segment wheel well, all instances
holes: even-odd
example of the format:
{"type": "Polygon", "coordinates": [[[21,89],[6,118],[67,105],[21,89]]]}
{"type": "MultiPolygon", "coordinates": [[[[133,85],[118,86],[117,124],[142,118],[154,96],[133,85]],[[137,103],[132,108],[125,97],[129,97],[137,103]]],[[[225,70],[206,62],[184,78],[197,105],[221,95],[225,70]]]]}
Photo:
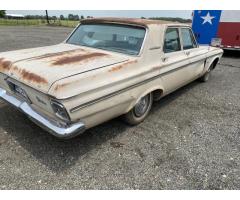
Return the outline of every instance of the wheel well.
{"type": "Polygon", "coordinates": [[[219,60],[219,58],[216,58],[212,63],[211,65],[212,69],[216,69],[215,68],[219,60]]]}
{"type": "Polygon", "coordinates": [[[157,101],[162,97],[163,91],[162,89],[158,89],[153,91],[152,92],[153,96],[153,100],[156,101],[157,101]]]}

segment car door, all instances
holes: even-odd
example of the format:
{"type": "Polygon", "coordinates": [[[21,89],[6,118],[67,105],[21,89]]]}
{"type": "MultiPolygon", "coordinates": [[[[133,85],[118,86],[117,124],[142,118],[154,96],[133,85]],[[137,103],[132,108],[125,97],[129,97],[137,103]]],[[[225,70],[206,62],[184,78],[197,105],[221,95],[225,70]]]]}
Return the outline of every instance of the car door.
{"type": "Polygon", "coordinates": [[[200,76],[201,75],[204,68],[206,58],[207,48],[203,47],[199,47],[197,44],[194,36],[191,29],[188,27],[181,27],[180,30],[183,49],[185,53],[188,57],[190,62],[190,66],[188,69],[188,73],[191,78],[194,79],[200,76]]]}
{"type": "Polygon", "coordinates": [[[180,31],[178,27],[168,27],[165,32],[165,34],[163,40],[163,55],[161,59],[162,65],[163,67],[159,70],[162,75],[163,85],[167,94],[174,90],[180,87],[190,80],[189,79],[186,68],[188,67],[189,63],[188,57],[182,48],[180,36],[180,31]]]}

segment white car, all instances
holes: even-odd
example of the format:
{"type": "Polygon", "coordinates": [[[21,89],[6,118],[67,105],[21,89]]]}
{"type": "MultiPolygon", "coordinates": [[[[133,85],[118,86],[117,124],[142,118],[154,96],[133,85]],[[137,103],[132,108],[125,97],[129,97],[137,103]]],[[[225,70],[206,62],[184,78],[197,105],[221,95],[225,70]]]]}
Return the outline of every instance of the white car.
{"type": "Polygon", "coordinates": [[[64,138],[73,137],[94,126],[111,119],[122,115],[129,124],[137,124],[143,121],[149,113],[153,100],[157,100],[196,79],[207,81],[211,72],[216,66],[223,53],[222,49],[198,45],[190,27],[184,24],[172,24],[156,20],[107,18],[84,19],[63,43],[51,46],[13,51],[0,53],[0,97],[21,110],[33,121],[57,137],[64,138]]]}

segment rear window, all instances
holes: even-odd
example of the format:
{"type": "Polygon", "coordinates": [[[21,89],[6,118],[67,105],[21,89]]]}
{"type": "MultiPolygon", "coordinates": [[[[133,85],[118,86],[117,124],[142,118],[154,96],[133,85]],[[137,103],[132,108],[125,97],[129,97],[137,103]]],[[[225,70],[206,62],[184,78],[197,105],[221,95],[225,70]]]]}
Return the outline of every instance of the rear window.
{"type": "Polygon", "coordinates": [[[122,53],[133,55],[138,55],[141,49],[145,35],[146,29],[141,27],[136,27],[124,25],[106,24],[81,24],[75,31],[68,40],[67,43],[84,46],[107,50],[122,53]]]}

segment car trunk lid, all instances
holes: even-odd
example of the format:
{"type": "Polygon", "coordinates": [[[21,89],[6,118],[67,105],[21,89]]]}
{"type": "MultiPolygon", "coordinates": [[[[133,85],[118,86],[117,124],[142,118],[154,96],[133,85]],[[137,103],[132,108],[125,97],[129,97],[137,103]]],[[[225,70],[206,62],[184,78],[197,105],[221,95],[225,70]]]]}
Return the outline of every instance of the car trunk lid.
{"type": "Polygon", "coordinates": [[[0,72],[5,74],[12,78],[41,91],[47,93],[52,84],[57,81],[65,78],[104,67],[115,64],[123,62],[128,60],[128,56],[123,55],[106,51],[72,45],[63,43],[63,44],[56,45],[45,47],[22,50],[7,52],[0,54],[0,72]]]}

